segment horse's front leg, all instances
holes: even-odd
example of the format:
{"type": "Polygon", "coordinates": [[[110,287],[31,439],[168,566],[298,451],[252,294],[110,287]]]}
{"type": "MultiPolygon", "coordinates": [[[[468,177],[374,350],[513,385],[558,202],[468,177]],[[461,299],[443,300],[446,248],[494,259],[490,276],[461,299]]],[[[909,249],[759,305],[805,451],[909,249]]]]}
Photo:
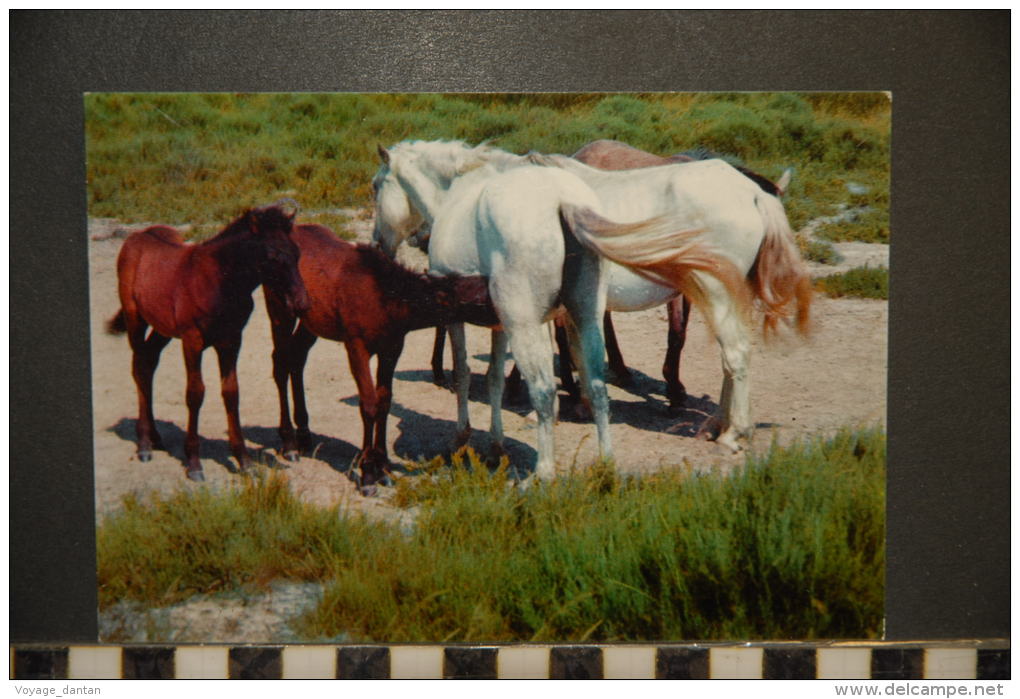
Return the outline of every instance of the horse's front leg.
{"type": "MultiPolygon", "coordinates": [[[[278,433],[281,440],[281,454],[287,461],[299,461],[300,455],[290,415],[290,408],[288,398],[288,387],[290,372],[290,346],[294,328],[295,318],[288,314],[275,314],[271,308],[270,312],[273,347],[273,378],[277,387],[280,412],[278,433]]],[[[267,293],[267,306],[269,301],[269,294],[267,293]]]]}
{"type": "Polygon", "coordinates": [[[303,372],[310,349],[317,340],[316,336],[301,323],[290,339],[289,348],[289,364],[288,368],[294,405],[294,420],[296,427],[297,450],[307,452],[312,448],[309,424],[309,416],[306,404],[303,377],[303,372]]]}
{"type": "Polygon", "coordinates": [[[469,398],[470,374],[467,358],[466,337],[463,323],[456,323],[448,326],[453,351],[455,384],[457,399],[458,416],[457,421],[457,434],[455,438],[455,447],[464,446],[469,441],[471,433],[468,398],[469,398]]]}
{"type": "Polygon", "coordinates": [[[504,437],[502,419],[502,397],[505,384],[504,371],[508,342],[507,336],[503,331],[494,329],[491,333],[491,355],[489,368],[487,374],[487,384],[489,395],[491,414],[490,432],[492,440],[492,452],[494,457],[498,458],[505,453],[503,443],[504,437]]]}
{"type": "Polygon", "coordinates": [[[202,377],[201,366],[201,358],[204,347],[204,341],[196,330],[182,336],[184,358],[187,377],[186,400],[189,414],[187,434],[185,442],[186,474],[190,480],[199,481],[205,480],[199,455],[200,440],[198,432],[199,413],[204,399],[205,388],[202,377]]]}
{"type": "Polygon", "coordinates": [[[221,394],[227,416],[228,426],[228,438],[232,454],[237,461],[242,472],[246,471],[251,467],[252,463],[244,442],[239,414],[239,386],[236,367],[241,344],[241,337],[239,333],[237,336],[215,346],[217,354],[221,381],[221,394]]]}
{"type": "Polygon", "coordinates": [[[606,311],[603,316],[603,331],[609,366],[618,385],[627,386],[633,383],[633,377],[626,365],[621,353],[610,312],[606,311]]]}
{"type": "Polygon", "coordinates": [[[681,296],[670,301],[667,305],[668,320],[669,326],[667,337],[667,349],[662,370],[667,386],[667,397],[670,402],[670,412],[682,412],[687,396],[685,387],[680,379],[679,370],[681,352],[685,344],[687,328],[690,314],[691,302],[686,296],[681,296]]]}
{"type": "Polygon", "coordinates": [[[446,385],[443,364],[443,355],[445,347],[446,328],[443,326],[436,327],[433,351],[431,359],[431,365],[433,376],[433,382],[438,386],[442,387],[446,385]]]}

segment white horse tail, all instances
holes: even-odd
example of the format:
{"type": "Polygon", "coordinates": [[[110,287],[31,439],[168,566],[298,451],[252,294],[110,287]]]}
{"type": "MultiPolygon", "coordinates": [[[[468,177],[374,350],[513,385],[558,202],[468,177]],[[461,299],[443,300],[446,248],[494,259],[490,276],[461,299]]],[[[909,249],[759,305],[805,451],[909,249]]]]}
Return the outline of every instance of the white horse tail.
{"type": "Polygon", "coordinates": [[[810,278],[803,264],[784,209],[778,198],[767,195],[758,195],[756,199],[756,205],[765,225],[765,235],[748,276],[756,298],[760,301],[765,313],[764,328],[766,332],[774,330],[780,321],[795,315],[797,329],[802,335],[807,333],[813,292],[810,278]],[[790,307],[795,305],[795,313],[790,307]]]}
{"type": "Polygon", "coordinates": [[[653,282],[677,289],[697,303],[707,302],[705,291],[691,272],[698,271],[714,277],[722,284],[742,315],[748,315],[751,307],[751,292],[744,276],[734,263],[703,240],[699,240],[703,230],[679,230],[671,217],[662,216],[635,223],[619,224],[604,218],[588,207],[579,207],[563,203],[560,208],[561,220],[565,228],[583,245],[604,257],[628,268],[653,282]]]}

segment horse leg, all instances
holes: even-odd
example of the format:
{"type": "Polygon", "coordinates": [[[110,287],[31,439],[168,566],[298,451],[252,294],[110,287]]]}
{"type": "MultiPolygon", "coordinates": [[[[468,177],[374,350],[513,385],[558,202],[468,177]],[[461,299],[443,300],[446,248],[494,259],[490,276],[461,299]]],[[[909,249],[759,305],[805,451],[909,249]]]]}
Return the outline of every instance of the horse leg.
{"type": "Polygon", "coordinates": [[[526,391],[521,374],[520,370],[515,362],[513,367],[505,382],[505,393],[509,402],[513,404],[522,403],[526,397],[526,391]]]}
{"type": "Polygon", "coordinates": [[[374,487],[370,488],[376,479],[377,464],[379,457],[374,451],[374,436],[379,410],[379,400],[375,385],[372,380],[369,362],[371,354],[360,339],[352,339],[345,342],[350,369],[357,386],[359,397],[359,408],[363,426],[363,440],[360,461],[362,473],[360,486],[363,494],[370,495],[374,493],[374,487]]]}
{"type": "Polygon", "coordinates": [[[610,312],[606,311],[603,316],[603,328],[609,366],[618,384],[624,386],[632,385],[633,379],[632,374],[626,366],[620,350],[610,312]]]}
{"type": "MultiPolygon", "coordinates": [[[[390,416],[390,408],[393,404],[393,374],[397,369],[397,361],[404,350],[404,340],[402,336],[383,352],[379,353],[378,366],[375,370],[375,435],[372,445],[372,453],[378,457],[374,463],[370,464],[372,469],[371,478],[366,485],[387,481],[390,470],[390,458],[387,454],[386,423],[390,416]]],[[[362,472],[364,472],[364,460],[362,460],[362,472]]]]}
{"type": "Polygon", "coordinates": [[[294,317],[283,318],[272,318],[272,336],[274,349],[272,354],[273,366],[273,378],[277,387],[280,410],[280,418],[278,431],[281,441],[281,453],[284,459],[291,461],[298,461],[300,457],[293,426],[291,422],[288,395],[291,338],[294,330],[294,317]]]}
{"type": "Polygon", "coordinates": [[[236,367],[242,337],[238,336],[215,346],[217,354],[221,381],[221,394],[227,416],[228,426],[228,439],[232,453],[237,461],[242,472],[246,471],[251,467],[252,463],[244,442],[239,415],[239,388],[236,367]]]}
{"type": "Polygon", "coordinates": [[[492,440],[492,452],[494,457],[502,456],[505,452],[503,445],[502,402],[502,396],[505,382],[504,375],[504,368],[508,342],[506,333],[494,329],[491,333],[491,355],[489,368],[487,374],[487,384],[489,395],[491,414],[490,432],[492,440]]]}
{"type": "Polygon", "coordinates": [[[471,428],[468,409],[468,396],[470,381],[470,372],[467,360],[467,353],[465,332],[463,323],[457,323],[448,326],[453,350],[455,383],[457,398],[458,417],[457,422],[457,434],[455,438],[455,447],[458,448],[465,445],[470,440],[471,428]]]}
{"type": "Polygon", "coordinates": [[[667,349],[663,366],[663,373],[667,386],[667,396],[670,402],[670,412],[679,412],[683,409],[687,396],[685,388],[680,379],[679,372],[680,356],[686,340],[686,332],[690,314],[691,302],[685,295],[670,301],[667,305],[669,327],[667,338],[667,349]]]}
{"type": "Polygon", "coordinates": [[[289,349],[289,371],[294,407],[294,421],[296,425],[296,438],[297,450],[308,452],[311,448],[311,434],[309,428],[309,417],[306,406],[303,379],[303,372],[310,349],[315,343],[317,339],[301,322],[290,340],[289,349]]]}
{"type": "Polygon", "coordinates": [[[555,477],[555,461],[553,429],[557,407],[557,399],[552,357],[553,353],[550,335],[543,323],[537,321],[528,323],[510,324],[503,322],[518,365],[526,381],[531,402],[538,420],[537,437],[538,456],[535,473],[539,479],[549,480],[555,477]]]}
{"type": "MultiPolygon", "coordinates": [[[[581,378],[582,392],[590,403],[596,427],[600,457],[608,460],[613,458],[613,454],[609,429],[609,404],[607,387],[605,381],[605,344],[602,332],[602,322],[605,312],[606,294],[600,259],[591,253],[569,256],[565,265],[561,297],[568,314],[568,332],[581,378]]],[[[575,243],[568,242],[568,250],[575,243]]]]}
{"type": "Polygon", "coordinates": [[[129,340],[133,351],[132,372],[137,388],[139,404],[139,417],[136,423],[136,434],[138,439],[137,452],[140,461],[145,462],[151,460],[153,449],[163,449],[161,438],[155,424],[152,406],[153,386],[153,377],[162,351],[171,339],[152,330],[146,340],[145,336],[147,325],[139,319],[129,331],[129,340]]]}
{"type": "Polygon", "coordinates": [[[443,364],[443,355],[445,347],[446,328],[442,326],[436,328],[433,351],[431,361],[431,365],[433,376],[433,382],[438,386],[442,387],[446,385],[443,364]]]}
{"type": "Polygon", "coordinates": [[[187,477],[192,481],[205,481],[199,454],[198,417],[204,398],[205,389],[201,371],[201,358],[204,347],[204,343],[198,331],[191,331],[182,337],[185,365],[187,376],[186,401],[189,414],[185,449],[187,477]]]}
{"type": "Polygon", "coordinates": [[[555,333],[555,339],[559,356],[559,376],[563,388],[573,401],[579,401],[580,397],[579,388],[573,377],[574,365],[566,329],[563,321],[558,320],[554,323],[555,333]]]}
{"type": "Polygon", "coordinates": [[[749,394],[749,365],[750,345],[747,328],[733,302],[715,279],[705,278],[701,281],[708,294],[708,315],[722,351],[722,362],[724,378],[720,396],[721,432],[716,441],[734,452],[740,451],[739,439],[750,437],[754,427],[750,417],[749,394]]]}

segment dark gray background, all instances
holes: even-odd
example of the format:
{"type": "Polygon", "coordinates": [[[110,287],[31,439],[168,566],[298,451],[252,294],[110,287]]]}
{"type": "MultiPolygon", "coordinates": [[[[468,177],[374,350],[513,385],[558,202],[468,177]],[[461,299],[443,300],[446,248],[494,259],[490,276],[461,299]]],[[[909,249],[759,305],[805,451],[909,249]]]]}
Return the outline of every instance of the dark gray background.
{"type": "Polygon", "coordinates": [[[889,639],[993,638],[1009,636],[1009,20],[1009,12],[270,12],[19,12],[11,12],[10,323],[11,334],[10,447],[11,640],[17,642],[95,641],[97,635],[88,328],[86,213],[82,94],[87,91],[681,91],[716,90],[891,90],[894,94],[892,260],[890,331],[887,632],[889,639]]]}

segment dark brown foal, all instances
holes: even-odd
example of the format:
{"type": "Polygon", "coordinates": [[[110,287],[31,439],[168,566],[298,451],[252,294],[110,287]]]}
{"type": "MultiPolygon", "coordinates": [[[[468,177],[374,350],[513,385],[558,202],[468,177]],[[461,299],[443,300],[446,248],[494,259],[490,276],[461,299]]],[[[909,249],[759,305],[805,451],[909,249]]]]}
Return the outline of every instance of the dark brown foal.
{"type": "Polygon", "coordinates": [[[295,460],[312,446],[304,394],[303,371],[310,349],[319,337],[344,343],[357,389],[363,428],[362,452],[360,458],[362,493],[372,494],[389,469],[386,440],[386,424],[391,405],[393,375],[408,331],[462,321],[491,327],[499,323],[488,297],[487,280],[481,277],[433,277],[413,272],[386,257],[378,248],[341,241],[330,229],[317,225],[296,226],[292,238],[301,251],[299,269],[309,296],[309,309],[299,320],[272,288],[264,288],[273,334],[273,363],[280,404],[280,434],[284,459],[295,460]],[[289,378],[294,402],[294,425],[290,420],[287,389],[289,378]],[[377,372],[373,383],[368,360],[378,354],[377,372]]]}

